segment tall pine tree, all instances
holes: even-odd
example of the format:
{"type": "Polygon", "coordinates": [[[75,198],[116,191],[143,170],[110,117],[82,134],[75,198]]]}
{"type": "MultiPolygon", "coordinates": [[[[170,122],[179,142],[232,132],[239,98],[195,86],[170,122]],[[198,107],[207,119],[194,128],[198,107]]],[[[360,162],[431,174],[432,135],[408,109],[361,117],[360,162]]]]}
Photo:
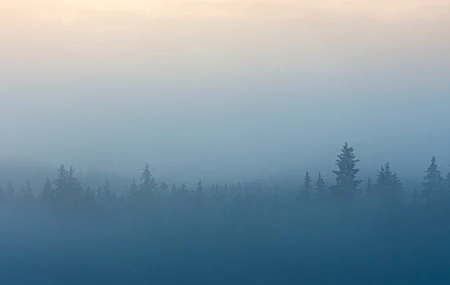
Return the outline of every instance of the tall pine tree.
{"type": "Polygon", "coordinates": [[[338,200],[348,205],[352,203],[359,193],[358,186],[362,181],[356,179],[356,176],[360,170],[356,168],[356,165],[359,161],[354,154],[354,147],[349,147],[347,142],[346,142],[337,158],[336,163],[338,170],[332,172],[336,175],[336,185],[332,186],[333,194],[338,200]]]}
{"type": "Polygon", "coordinates": [[[157,185],[150,171],[148,163],[143,170],[141,177],[141,183],[139,187],[139,192],[145,197],[149,198],[153,194],[157,187],[157,185]]]}
{"type": "Polygon", "coordinates": [[[439,202],[443,197],[445,193],[444,186],[444,181],[441,175],[441,172],[436,162],[436,158],[433,156],[431,160],[431,163],[425,173],[424,181],[422,185],[422,196],[428,204],[429,203],[434,204],[439,202]]]}
{"type": "Polygon", "coordinates": [[[55,187],[54,189],[55,197],[56,199],[61,200],[68,196],[68,180],[69,174],[66,168],[65,169],[65,165],[61,165],[58,170],[58,175],[57,179],[53,182],[55,187]]]}

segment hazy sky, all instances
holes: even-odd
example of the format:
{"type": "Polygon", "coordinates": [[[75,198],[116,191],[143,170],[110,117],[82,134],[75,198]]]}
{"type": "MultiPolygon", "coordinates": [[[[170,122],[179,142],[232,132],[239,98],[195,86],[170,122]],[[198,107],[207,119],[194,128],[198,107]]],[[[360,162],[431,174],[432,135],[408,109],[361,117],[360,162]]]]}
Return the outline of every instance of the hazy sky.
{"type": "Polygon", "coordinates": [[[450,2],[446,0],[198,0],[0,0],[0,126],[1,130],[0,155],[82,165],[137,167],[147,161],[159,166],[195,165],[207,169],[233,166],[237,172],[266,175],[280,168],[303,170],[307,168],[329,170],[342,143],[347,140],[356,147],[364,168],[372,170],[388,159],[400,171],[407,171],[408,166],[425,167],[431,155],[438,155],[442,167],[450,165],[450,2]]]}

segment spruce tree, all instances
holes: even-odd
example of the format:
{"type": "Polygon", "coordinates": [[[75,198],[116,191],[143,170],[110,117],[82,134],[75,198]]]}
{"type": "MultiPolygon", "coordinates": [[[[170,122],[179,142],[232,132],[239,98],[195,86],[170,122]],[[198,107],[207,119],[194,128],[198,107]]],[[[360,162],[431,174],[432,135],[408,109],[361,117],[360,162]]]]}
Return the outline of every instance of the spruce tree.
{"type": "Polygon", "coordinates": [[[360,161],[354,156],[354,147],[349,147],[347,142],[346,142],[337,158],[336,163],[339,170],[333,171],[336,176],[336,185],[333,186],[333,193],[336,198],[345,204],[349,204],[353,202],[359,192],[358,187],[362,181],[356,179],[356,176],[360,170],[356,168],[356,164],[360,161]]]}
{"type": "Polygon", "coordinates": [[[378,197],[386,201],[394,199],[398,201],[398,198],[402,195],[403,191],[402,184],[396,173],[392,171],[389,163],[386,163],[378,172],[376,184],[374,186],[375,192],[378,197]]]}
{"type": "Polygon", "coordinates": [[[320,172],[319,171],[318,177],[315,183],[315,197],[318,199],[322,200],[326,198],[328,194],[328,189],[324,179],[323,178],[320,172]]]}
{"type": "Polygon", "coordinates": [[[306,172],[303,184],[300,190],[300,198],[299,196],[300,201],[307,201],[312,197],[313,191],[314,190],[312,180],[310,176],[309,172],[306,172]]]}
{"type": "Polygon", "coordinates": [[[58,170],[58,175],[57,179],[53,182],[55,186],[54,193],[55,191],[55,197],[59,200],[63,199],[67,197],[68,189],[68,180],[69,174],[66,168],[65,169],[65,165],[61,165],[59,169],[58,170]]]}
{"type": "Polygon", "coordinates": [[[443,179],[441,175],[441,172],[436,162],[436,158],[433,156],[431,160],[431,163],[425,173],[424,181],[422,185],[422,197],[429,203],[436,203],[443,198],[444,192],[444,188],[443,179]]]}
{"type": "Polygon", "coordinates": [[[148,198],[153,194],[157,187],[157,185],[149,169],[149,165],[147,164],[143,171],[141,178],[141,183],[139,187],[139,193],[148,198]]]}

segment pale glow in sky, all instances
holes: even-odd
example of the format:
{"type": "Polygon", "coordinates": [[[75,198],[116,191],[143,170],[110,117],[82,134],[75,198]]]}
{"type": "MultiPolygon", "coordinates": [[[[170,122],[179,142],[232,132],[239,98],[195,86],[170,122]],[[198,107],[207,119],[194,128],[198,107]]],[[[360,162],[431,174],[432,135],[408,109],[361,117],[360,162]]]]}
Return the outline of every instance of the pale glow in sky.
{"type": "Polygon", "coordinates": [[[442,9],[448,9],[449,3],[445,0],[381,0],[377,1],[345,0],[218,0],[44,0],[40,1],[14,0],[3,0],[2,7],[10,12],[27,12],[30,16],[40,18],[57,18],[70,21],[87,11],[127,13],[143,13],[153,16],[170,16],[191,15],[208,17],[227,16],[251,16],[265,11],[267,16],[275,15],[279,16],[306,15],[322,10],[328,10],[329,12],[372,15],[378,17],[394,17],[405,16],[413,18],[442,16],[442,9]]]}
{"type": "Polygon", "coordinates": [[[2,101],[0,155],[14,155],[48,160],[109,165],[109,161],[153,161],[157,164],[187,162],[212,166],[219,161],[248,169],[268,165],[275,168],[287,164],[305,167],[308,160],[332,164],[333,157],[343,141],[347,140],[366,151],[366,160],[372,159],[381,165],[387,159],[407,165],[411,163],[408,149],[396,147],[405,142],[423,153],[422,161],[427,162],[432,154],[425,153],[424,138],[431,134],[438,139],[428,141],[436,152],[448,150],[450,139],[444,122],[450,121],[448,109],[443,107],[450,102],[450,1],[442,0],[111,0],[0,0],[0,97],[2,101]],[[354,125],[345,125],[355,117],[354,125]],[[383,140],[390,135],[389,144],[383,140]],[[322,156],[313,160],[312,155],[322,156]]]}

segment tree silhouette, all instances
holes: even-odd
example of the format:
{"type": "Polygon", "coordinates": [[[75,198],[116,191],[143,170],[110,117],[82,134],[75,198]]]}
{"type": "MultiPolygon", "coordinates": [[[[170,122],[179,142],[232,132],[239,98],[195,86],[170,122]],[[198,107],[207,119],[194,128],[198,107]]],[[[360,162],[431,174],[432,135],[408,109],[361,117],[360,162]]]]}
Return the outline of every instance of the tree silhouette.
{"type": "Polygon", "coordinates": [[[139,190],[140,198],[147,200],[150,200],[154,193],[157,187],[157,185],[149,169],[149,164],[147,164],[143,170],[141,177],[141,183],[139,186],[139,190]]]}
{"type": "Polygon", "coordinates": [[[336,185],[332,186],[333,194],[338,200],[348,205],[351,204],[359,193],[358,189],[358,185],[363,181],[359,180],[356,180],[356,176],[360,170],[356,168],[356,165],[359,160],[357,160],[354,154],[354,147],[349,147],[347,141],[343,147],[336,161],[336,165],[338,166],[338,170],[332,172],[336,175],[336,185]]]}
{"type": "Polygon", "coordinates": [[[322,176],[320,172],[319,171],[318,177],[315,183],[315,197],[320,200],[325,200],[328,195],[328,189],[325,181],[322,176]]]}
{"type": "Polygon", "coordinates": [[[314,188],[313,185],[312,180],[309,173],[310,172],[306,172],[304,179],[303,185],[301,187],[300,192],[300,196],[299,198],[300,202],[308,203],[308,200],[312,198],[314,188]]]}
{"type": "Polygon", "coordinates": [[[68,187],[68,178],[69,174],[66,168],[65,169],[65,165],[61,165],[59,169],[58,170],[58,175],[57,179],[53,182],[55,187],[54,189],[55,195],[55,197],[59,200],[61,200],[67,197],[68,187]]]}
{"type": "Polygon", "coordinates": [[[437,202],[438,199],[442,198],[443,192],[443,179],[439,170],[439,168],[436,162],[436,158],[433,156],[431,160],[431,163],[425,173],[424,181],[422,185],[423,186],[422,191],[422,197],[428,202],[432,203],[437,202]]]}
{"type": "Polygon", "coordinates": [[[377,195],[383,199],[397,199],[402,195],[403,191],[402,184],[396,173],[392,172],[391,168],[389,163],[386,163],[378,172],[376,184],[374,186],[377,195]]]}

